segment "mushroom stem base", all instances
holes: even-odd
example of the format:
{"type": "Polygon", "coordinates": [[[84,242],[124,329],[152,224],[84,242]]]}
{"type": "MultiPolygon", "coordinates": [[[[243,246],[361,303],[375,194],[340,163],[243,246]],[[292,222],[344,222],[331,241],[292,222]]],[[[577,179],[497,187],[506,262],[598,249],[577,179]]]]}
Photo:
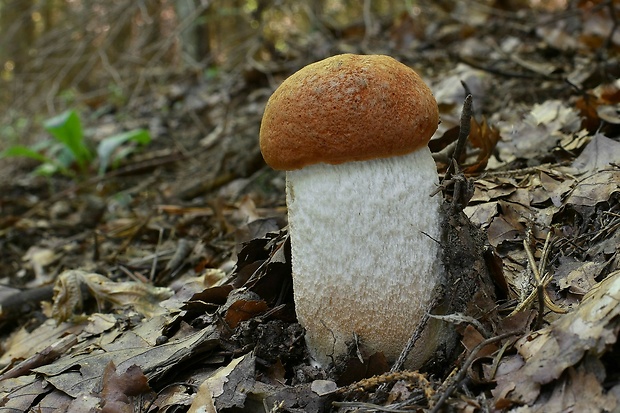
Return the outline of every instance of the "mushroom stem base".
{"type": "MultiPolygon", "coordinates": [[[[427,147],[407,155],[334,165],[318,164],[287,172],[287,200],[292,251],[293,283],[298,320],[306,330],[306,340],[312,357],[324,367],[346,351],[346,343],[352,340],[354,331],[369,352],[382,351],[390,361],[395,361],[429,305],[434,289],[445,277],[441,256],[441,196],[429,197],[438,185],[436,166],[427,147]]],[[[431,322],[405,365],[409,368],[419,368],[450,333],[431,322]]]]}

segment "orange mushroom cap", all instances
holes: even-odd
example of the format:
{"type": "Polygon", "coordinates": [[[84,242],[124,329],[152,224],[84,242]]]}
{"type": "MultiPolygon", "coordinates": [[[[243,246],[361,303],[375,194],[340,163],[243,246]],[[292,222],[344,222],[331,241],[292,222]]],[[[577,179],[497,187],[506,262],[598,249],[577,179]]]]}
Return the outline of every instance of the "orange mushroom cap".
{"type": "Polygon", "coordinates": [[[260,147],[265,160],[273,169],[292,170],[318,163],[336,164],[402,155],[412,152],[426,145],[437,128],[438,120],[438,107],[430,89],[413,69],[388,56],[342,54],[306,66],[286,79],[271,96],[265,109],[260,130],[260,147]]]}

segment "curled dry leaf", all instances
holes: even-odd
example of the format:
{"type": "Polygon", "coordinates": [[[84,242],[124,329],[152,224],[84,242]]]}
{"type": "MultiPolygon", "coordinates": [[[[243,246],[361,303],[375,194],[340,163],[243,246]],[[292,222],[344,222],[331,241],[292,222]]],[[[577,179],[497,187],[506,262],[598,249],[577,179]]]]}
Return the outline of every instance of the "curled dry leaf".
{"type": "Polygon", "coordinates": [[[484,170],[490,157],[493,153],[497,144],[501,137],[498,129],[489,125],[485,117],[483,117],[481,122],[476,121],[474,117],[471,118],[471,126],[469,140],[474,147],[479,149],[476,160],[472,163],[468,164],[463,167],[465,173],[474,173],[484,170]]]}
{"type": "Polygon", "coordinates": [[[147,316],[152,316],[164,311],[158,304],[172,295],[172,291],[167,288],[158,287],[136,282],[114,282],[99,274],[91,273],[81,270],[68,270],[60,274],[54,288],[54,302],[52,310],[52,316],[58,322],[65,321],[81,309],[83,305],[82,285],[88,290],[101,306],[105,303],[109,303],[116,307],[131,305],[139,312],[147,316]]]}
{"type": "Polygon", "coordinates": [[[79,278],[82,271],[74,270],[69,270],[62,273],[58,278],[54,287],[54,301],[52,309],[52,317],[59,323],[65,321],[70,318],[72,314],[81,311],[83,302],[79,278]]]}

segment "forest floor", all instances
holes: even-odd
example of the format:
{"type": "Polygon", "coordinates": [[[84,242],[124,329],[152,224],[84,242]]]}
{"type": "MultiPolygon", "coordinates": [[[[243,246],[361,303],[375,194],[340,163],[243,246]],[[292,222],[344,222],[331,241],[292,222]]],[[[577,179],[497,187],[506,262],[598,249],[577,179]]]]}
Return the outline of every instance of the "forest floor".
{"type": "Polygon", "coordinates": [[[237,412],[458,411],[581,412],[620,411],[620,348],[617,342],[620,320],[620,38],[618,2],[581,3],[571,10],[467,10],[467,22],[459,18],[459,10],[429,11],[423,31],[408,13],[381,23],[375,36],[364,25],[310,37],[284,55],[272,54],[265,61],[247,60],[238,71],[221,72],[209,80],[181,75],[128,109],[106,103],[84,116],[93,142],[136,127],[148,129],[153,140],[103,174],[82,171],[74,177],[32,175],[34,161],[3,164],[0,186],[0,325],[1,341],[0,406],[7,411],[94,411],[103,404],[108,412],[233,411],[237,412]],[[296,70],[316,60],[339,53],[388,54],[415,69],[431,87],[439,105],[441,124],[430,145],[442,177],[457,138],[466,94],[473,96],[471,130],[465,151],[458,160],[474,191],[463,212],[473,227],[484,235],[484,254],[474,258],[493,277],[492,301],[472,302],[483,311],[478,316],[452,319],[461,342],[453,360],[424,372],[391,371],[384,359],[351,360],[326,371],[309,364],[301,327],[296,322],[292,298],[290,259],[287,240],[284,174],[266,167],[258,146],[259,127],[266,101],[279,83],[296,70]]]}

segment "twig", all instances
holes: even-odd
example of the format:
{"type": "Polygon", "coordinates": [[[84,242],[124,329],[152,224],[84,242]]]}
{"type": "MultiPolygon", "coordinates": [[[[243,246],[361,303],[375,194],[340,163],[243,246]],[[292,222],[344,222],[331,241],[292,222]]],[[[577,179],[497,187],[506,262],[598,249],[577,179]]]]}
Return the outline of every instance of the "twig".
{"type": "Polygon", "coordinates": [[[376,411],[392,413],[410,413],[413,411],[408,409],[407,410],[389,407],[390,406],[382,406],[370,403],[360,402],[332,402],[333,407],[339,407],[352,408],[363,409],[363,411],[376,411]]]}
{"type": "Polygon", "coordinates": [[[538,311],[537,318],[535,324],[537,329],[541,327],[544,319],[545,299],[544,285],[540,276],[539,270],[532,252],[529,246],[529,241],[532,237],[531,233],[531,229],[528,229],[526,239],[523,240],[524,247],[528,260],[529,265],[534,276],[536,284],[536,293],[538,300],[538,311]]]}
{"type": "MultiPolygon", "coordinates": [[[[542,281],[545,287],[549,282],[551,280],[552,274],[546,271],[547,264],[552,242],[551,238],[552,234],[551,229],[547,234],[544,247],[543,248],[542,256],[539,262],[538,273],[543,274],[542,281]]],[[[546,306],[552,311],[558,313],[566,313],[566,310],[556,305],[551,299],[549,295],[545,291],[544,299],[546,306]]]]}
{"type": "MultiPolygon", "coordinates": [[[[546,238],[541,259],[537,268],[535,264],[532,252],[527,250],[529,249],[529,244],[526,248],[529,257],[534,264],[533,269],[538,285],[538,288],[542,288],[544,289],[551,279],[551,274],[546,272],[546,267],[550,249],[552,244],[551,239],[552,231],[549,231],[546,238]],[[540,274],[544,274],[542,278],[540,274]]],[[[545,289],[543,293],[544,304],[552,311],[558,313],[566,313],[566,310],[556,305],[551,299],[545,289]]]]}
{"type": "Polygon", "coordinates": [[[401,372],[389,372],[385,373],[358,381],[347,386],[336,389],[333,393],[344,394],[362,391],[368,391],[373,388],[377,388],[384,384],[394,383],[394,382],[399,381],[416,382],[422,387],[426,388],[430,387],[430,383],[424,374],[417,371],[406,370],[401,372]]]}
{"type": "Polygon", "coordinates": [[[510,315],[516,314],[532,302],[535,295],[539,295],[539,303],[541,299],[539,294],[542,294],[542,308],[539,304],[539,315],[536,324],[540,325],[541,319],[541,315],[544,311],[545,306],[554,313],[566,313],[566,310],[556,305],[551,299],[545,289],[552,278],[550,272],[541,277],[540,274],[544,274],[550,250],[552,244],[551,239],[551,230],[547,235],[541,259],[538,266],[536,265],[534,255],[527,240],[524,240],[523,245],[536,282],[536,288],[512,311],[510,315]]]}
{"type": "Polygon", "coordinates": [[[501,360],[504,354],[508,349],[508,347],[514,342],[510,341],[506,341],[502,346],[495,357],[491,366],[488,373],[489,378],[493,380],[494,379],[501,360]]]}
{"type": "Polygon", "coordinates": [[[118,255],[125,251],[135,239],[150,222],[154,215],[154,211],[150,211],[146,217],[142,218],[140,222],[136,225],[134,227],[129,235],[122,243],[112,254],[110,260],[114,261],[118,255]]]}
{"type": "Polygon", "coordinates": [[[53,285],[48,284],[43,286],[31,288],[23,290],[19,290],[7,296],[0,299],[0,323],[17,320],[37,308],[39,308],[42,301],[51,300],[53,296],[53,285]]]}
{"type": "MultiPolygon", "coordinates": [[[[418,340],[427,324],[430,317],[428,312],[425,312],[420,322],[409,339],[407,343],[401,352],[398,358],[391,368],[389,372],[395,372],[401,370],[409,354],[418,340]]],[[[429,308],[434,308],[437,302],[436,296],[429,306],[429,308]]]]}
{"type": "Polygon", "coordinates": [[[446,172],[442,183],[450,180],[454,174],[456,169],[456,165],[462,153],[463,153],[470,130],[472,113],[472,105],[473,99],[471,93],[468,93],[464,100],[463,107],[460,119],[460,128],[456,146],[452,156],[452,158],[446,172]]]}
{"type": "MultiPolygon", "coordinates": [[[[514,169],[491,171],[484,171],[477,173],[471,174],[483,179],[489,177],[500,177],[505,176],[524,175],[542,172],[556,174],[557,176],[560,172],[554,169],[567,165],[562,163],[554,164],[546,163],[537,166],[514,169]]],[[[576,179],[573,175],[563,172],[562,173],[563,176],[573,179],[576,179]]]]}
{"type": "MultiPolygon", "coordinates": [[[[409,354],[420,337],[429,320],[430,316],[428,310],[422,317],[419,323],[401,352],[398,358],[391,368],[389,373],[394,373],[401,370],[409,354]]],[[[435,294],[431,302],[427,308],[431,309],[435,307],[439,301],[439,294],[435,294]]],[[[388,383],[383,383],[377,389],[376,393],[379,394],[386,392],[388,383]]]]}
{"type": "Polygon", "coordinates": [[[529,72],[525,73],[510,71],[503,70],[488,66],[479,63],[474,59],[470,58],[466,56],[456,55],[455,57],[459,60],[468,65],[476,69],[482,70],[489,73],[500,76],[511,78],[531,79],[535,79],[564,80],[564,78],[560,76],[554,75],[545,75],[537,73],[531,73],[529,72]]]}
{"type": "Polygon", "coordinates": [[[152,281],[155,279],[156,269],[157,271],[158,257],[158,253],[161,247],[163,241],[164,231],[160,226],[159,230],[158,239],[157,243],[155,247],[155,253],[153,254],[153,258],[149,275],[149,280],[152,281]]]}
{"type": "Polygon", "coordinates": [[[447,388],[431,411],[431,413],[438,413],[447,400],[461,383],[470,367],[476,359],[476,357],[480,350],[486,346],[493,343],[515,335],[523,334],[523,331],[519,330],[502,334],[498,336],[490,338],[479,343],[471,352],[458,373],[454,378],[454,382],[447,388]]]}

